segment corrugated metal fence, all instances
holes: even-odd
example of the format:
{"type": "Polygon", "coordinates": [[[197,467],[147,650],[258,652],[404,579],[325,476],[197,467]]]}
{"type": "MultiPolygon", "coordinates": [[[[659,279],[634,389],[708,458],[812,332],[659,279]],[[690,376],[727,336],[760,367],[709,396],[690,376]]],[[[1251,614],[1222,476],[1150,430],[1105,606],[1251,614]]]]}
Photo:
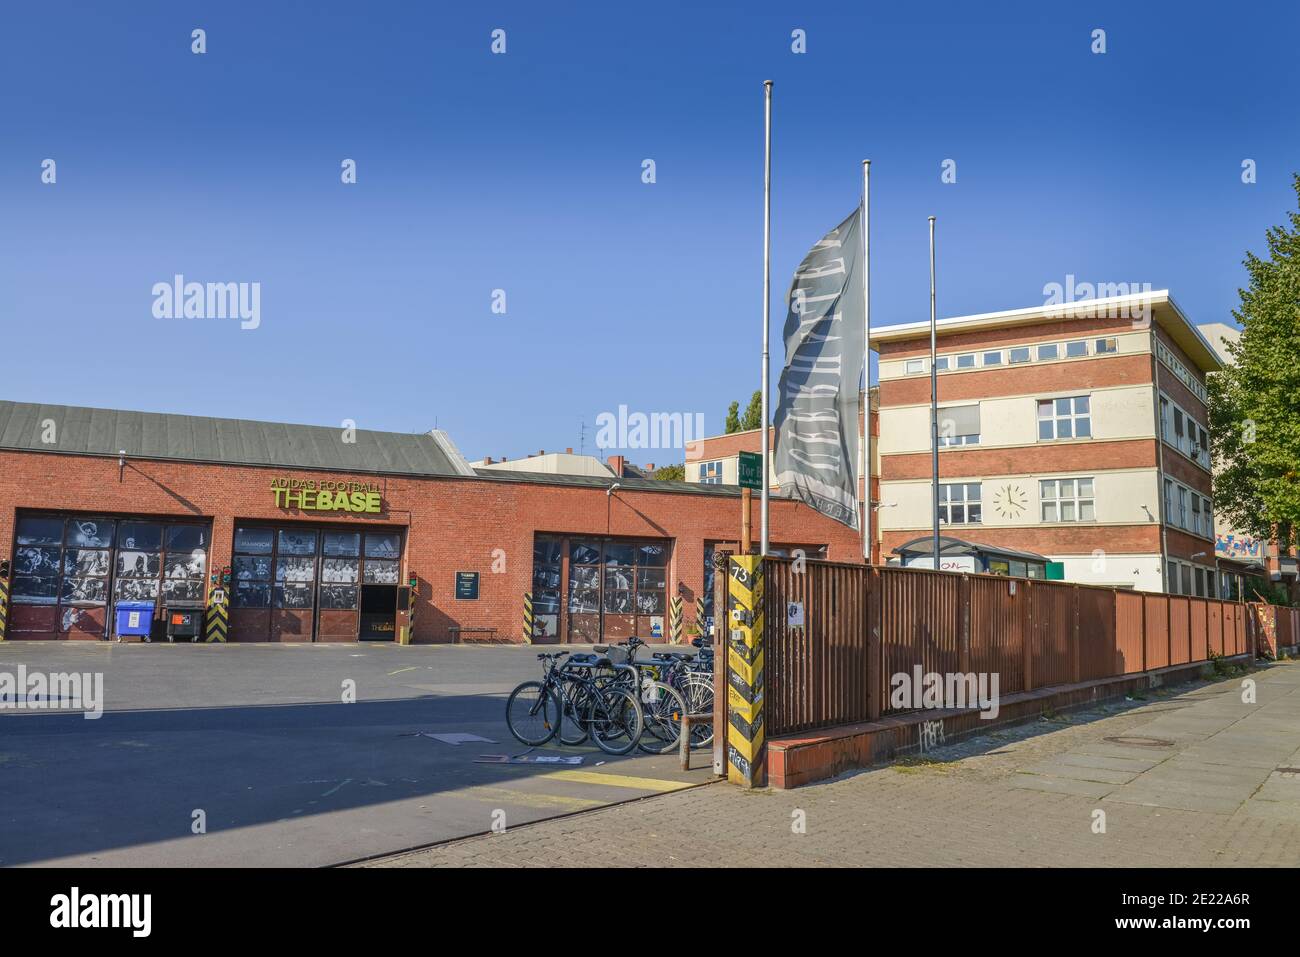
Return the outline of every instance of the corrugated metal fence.
{"type": "MultiPolygon", "coordinates": [[[[872,719],[913,708],[890,706],[890,677],[920,668],[923,673],[998,673],[1000,695],[1207,660],[1211,654],[1235,655],[1257,646],[1246,605],[1221,600],[1126,591],[1079,584],[922,570],[771,558],[765,561],[766,723],[771,736],[872,719]]],[[[1282,610],[1276,631],[1294,635],[1300,628],[1291,610],[1282,610]]]]}

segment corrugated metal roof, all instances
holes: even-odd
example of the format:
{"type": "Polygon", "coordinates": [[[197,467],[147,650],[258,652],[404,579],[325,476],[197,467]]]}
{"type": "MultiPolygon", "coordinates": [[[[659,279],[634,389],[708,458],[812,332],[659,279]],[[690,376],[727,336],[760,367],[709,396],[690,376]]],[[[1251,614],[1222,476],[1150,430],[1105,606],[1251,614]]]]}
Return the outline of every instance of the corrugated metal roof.
{"type": "Polygon", "coordinates": [[[128,457],[389,474],[471,476],[475,475],[445,433],[414,434],[356,430],[354,442],[345,442],[340,428],[143,412],[98,409],[0,400],[0,448],[44,452],[117,456],[122,449],[128,457]],[[52,423],[55,441],[46,443],[52,423]]]}
{"type": "MultiPolygon", "coordinates": [[[[620,489],[665,492],[675,492],[726,497],[739,497],[742,493],[741,487],[736,485],[710,484],[671,480],[663,480],[623,477],[521,472],[517,471],[479,468],[473,470],[480,478],[536,484],[587,487],[607,489],[617,483],[620,489]]],[[[770,496],[775,499],[788,497],[774,489],[770,496]]]]}

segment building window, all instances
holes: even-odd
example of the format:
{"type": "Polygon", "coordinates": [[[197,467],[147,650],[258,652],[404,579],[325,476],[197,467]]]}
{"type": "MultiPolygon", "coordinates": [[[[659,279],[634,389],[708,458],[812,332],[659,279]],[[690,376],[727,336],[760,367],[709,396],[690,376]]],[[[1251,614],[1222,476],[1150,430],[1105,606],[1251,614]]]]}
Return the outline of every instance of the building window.
{"type": "Polygon", "coordinates": [[[1179,572],[1178,565],[1172,561],[1167,562],[1166,579],[1166,591],[1171,594],[1179,594],[1179,572]]]}
{"type": "Polygon", "coordinates": [[[570,542],[568,607],[569,617],[569,640],[578,641],[625,637],[635,634],[647,638],[663,638],[667,601],[667,569],[670,548],[666,542],[644,542],[592,539],[575,540],[570,542]]]}
{"type": "Polygon", "coordinates": [[[1169,400],[1162,396],[1159,400],[1160,424],[1160,431],[1162,439],[1167,442],[1172,442],[1170,407],[1169,400]]]}
{"type": "Polygon", "coordinates": [[[939,495],[939,513],[940,521],[947,524],[976,524],[981,522],[982,507],[981,502],[981,483],[940,484],[939,495]]]}
{"type": "Polygon", "coordinates": [[[925,372],[924,359],[907,359],[905,363],[905,374],[917,374],[925,372]]]}
{"type": "Polygon", "coordinates": [[[980,408],[977,404],[939,408],[939,431],[938,442],[941,447],[948,446],[975,445],[980,441],[980,408]]]}
{"type": "Polygon", "coordinates": [[[1013,364],[1029,362],[1031,358],[1031,353],[1029,347],[1018,347],[1009,349],[1009,363],[1013,364]]]}
{"type": "Polygon", "coordinates": [[[1117,353],[1117,339],[1113,337],[1108,337],[1095,340],[1094,347],[1094,352],[1098,355],[1117,353]]]}
{"type": "Polygon", "coordinates": [[[1044,440],[1091,437],[1089,396],[1077,396],[1038,401],[1038,417],[1039,439],[1044,440]]]}
{"type": "Polygon", "coordinates": [[[1173,522],[1173,484],[1171,480],[1165,478],[1164,483],[1164,513],[1166,525],[1173,522]]]}
{"type": "Polygon", "coordinates": [[[721,484],[722,480],[722,460],[718,460],[705,463],[700,463],[698,475],[700,484],[721,484]]]}
{"type": "Polygon", "coordinates": [[[992,366],[1001,365],[1003,361],[1003,353],[1000,351],[994,351],[990,352],[984,352],[982,358],[982,362],[985,367],[992,366]]]}
{"type": "Polygon", "coordinates": [[[1058,522],[1095,521],[1094,487],[1092,478],[1040,480],[1041,520],[1045,522],[1058,522]]]}
{"type": "Polygon", "coordinates": [[[1177,513],[1177,525],[1181,528],[1188,528],[1188,519],[1187,500],[1188,490],[1180,486],[1177,489],[1178,508],[1177,513]]]}
{"type": "Polygon", "coordinates": [[[1202,521],[1201,500],[1198,495],[1191,494],[1192,520],[1191,529],[1198,533],[1202,533],[1202,521]]]}
{"type": "Polygon", "coordinates": [[[1037,346],[1037,359],[1040,361],[1054,360],[1059,358],[1059,346],[1054,343],[1049,344],[1045,344],[1037,346]]]}
{"type": "Polygon", "coordinates": [[[1068,342],[1065,347],[1065,352],[1066,356],[1071,358],[1086,357],[1088,353],[1086,340],[1068,342]]]}
{"type": "Polygon", "coordinates": [[[1181,576],[1181,586],[1180,593],[1184,595],[1193,595],[1193,588],[1191,574],[1191,566],[1187,565],[1180,566],[1181,576]]]}
{"type": "Polygon", "coordinates": [[[945,356],[940,356],[935,358],[935,368],[939,371],[945,371],[950,368],[949,357],[945,356]]]}
{"type": "Polygon", "coordinates": [[[1214,532],[1213,528],[1214,522],[1210,498],[1203,498],[1202,517],[1202,534],[1208,538],[1214,538],[1214,532]]]}
{"type": "Polygon", "coordinates": [[[963,369],[974,368],[976,364],[975,360],[976,356],[972,353],[970,354],[964,354],[956,356],[956,368],[963,369]]]}

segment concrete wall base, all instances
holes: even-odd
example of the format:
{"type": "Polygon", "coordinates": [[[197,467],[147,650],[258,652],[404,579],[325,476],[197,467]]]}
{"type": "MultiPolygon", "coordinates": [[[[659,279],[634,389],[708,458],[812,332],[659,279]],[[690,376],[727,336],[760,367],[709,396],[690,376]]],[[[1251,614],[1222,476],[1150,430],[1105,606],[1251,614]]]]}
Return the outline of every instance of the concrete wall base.
{"type": "MultiPolygon", "coordinates": [[[[1049,710],[1058,713],[1084,709],[1105,701],[1123,698],[1131,693],[1195,680],[1208,666],[1202,661],[1147,672],[1071,684],[1050,686],[1000,697],[998,717],[984,720],[977,709],[937,709],[887,716],[875,721],[845,725],[771,739],[768,744],[768,778],[772,788],[787,789],[834,777],[848,770],[867,767],[1001,728],[1033,721],[1049,710]]],[[[1227,663],[1249,665],[1253,656],[1245,654],[1224,659],[1227,663]]]]}

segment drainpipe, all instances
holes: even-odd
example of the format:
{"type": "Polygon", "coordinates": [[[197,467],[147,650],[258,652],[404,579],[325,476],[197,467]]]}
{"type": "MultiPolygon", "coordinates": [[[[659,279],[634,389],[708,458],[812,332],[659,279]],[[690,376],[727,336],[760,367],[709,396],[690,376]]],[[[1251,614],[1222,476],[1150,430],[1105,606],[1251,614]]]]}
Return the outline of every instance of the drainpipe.
{"type": "Polygon", "coordinates": [[[1158,505],[1161,527],[1161,576],[1164,583],[1164,594],[1170,594],[1167,539],[1168,518],[1166,511],[1163,422],[1160,412],[1160,383],[1159,360],[1155,349],[1156,339],[1153,325],[1149,331],[1154,384],[1156,440],[1158,457],[1158,480],[1157,485],[1158,505]]]}

